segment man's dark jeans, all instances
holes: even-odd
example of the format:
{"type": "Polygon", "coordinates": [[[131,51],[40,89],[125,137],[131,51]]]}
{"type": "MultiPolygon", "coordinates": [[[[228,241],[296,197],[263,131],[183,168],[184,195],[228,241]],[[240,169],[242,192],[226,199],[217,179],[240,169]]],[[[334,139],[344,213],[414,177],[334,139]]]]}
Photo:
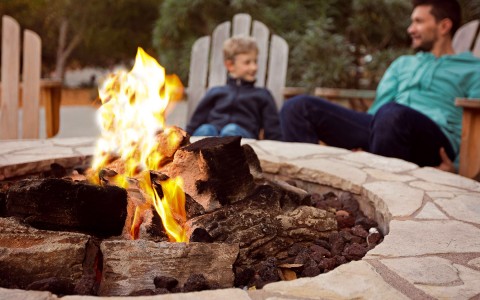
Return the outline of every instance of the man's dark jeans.
{"type": "Polygon", "coordinates": [[[422,166],[438,166],[441,162],[439,151],[442,146],[449,157],[453,161],[455,157],[453,149],[449,141],[438,126],[430,119],[421,113],[406,106],[395,103],[389,103],[381,107],[375,115],[355,111],[316,97],[301,95],[288,100],[284,104],[280,113],[280,119],[285,142],[298,142],[317,143],[321,141],[330,146],[352,149],[360,148],[375,154],[407,160],[422,166]]]}

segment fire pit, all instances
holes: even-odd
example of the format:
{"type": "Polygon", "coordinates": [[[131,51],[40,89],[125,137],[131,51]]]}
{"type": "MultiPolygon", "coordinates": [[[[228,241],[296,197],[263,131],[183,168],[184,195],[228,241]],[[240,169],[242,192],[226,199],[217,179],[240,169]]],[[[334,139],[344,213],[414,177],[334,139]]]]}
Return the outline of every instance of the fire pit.
{"type": "MultiPolygon", "coordinates": [[[[429,168],[421,168],[403,161],[380,157],[366,153],[354,153],[340,149],[312,145],[246,140],[242,141],[251,145],[259,157],[263,171],[270,176],[295,180],[311,191],[323,192],[325,188],[336,188],[354,193],[358,198],[362,210],[377,221],[386,235],[384,242],[369,252],[361,261],[351,262],[329,272],[313,278],[306,278],[269,284],[259,291],[244,291],[237,289],[230,289],[178,295],[179,299],[209,299],[215,298],[248,299],[264,299],[278,295],[310,299],[314,299],[321,295],[328,297],[350,298],[362,296],[370,298],[380,294],[382,298],[425,298],[429,296],[437,298],[447,295],[453,298],[463,295],[468,299],[480,293],[476,279],[480,273],[479,259],[480,255],[480,238],[478,202],[480,198],[480,186],[477,182],[429,168]]],[[[0,178],[39,172],[50,168],[51,163],[57,162],[67,166],[77,165],[89,154],[93,153],[93,141],[85,139],[1,142],[1,157],[0,178]]],[[[41,292],[0,289],[1,298],[13,299],[18,297],[53,298],[48,292],[41,292]]],[[[166,296],[152,296],[152,299],[170,299],[166,296]]]]}
{"type": "MultiPolygon", "coordinates": [[[[87,157],[74,155],[68,142],[63,155],[17,161],[12,158],[27,151],[42,151],[42,145],[58,150],[65,141],[7,142],[2,145],[6,155],[0,158],[0,180],[46,172],[49,176],[4,182],[0,194],[0,285],[11,289],[0,289],[0,296],[11,299],[21,293],[36,297],[40,295],[14,289],[45,290],[64,295],[131,296],[183,292],[179,297],[189,299],[216,297],[237,299],[262,298],[279,295],[307,298],[327,297],[344,298],[370,297],[369,291],[380,292],[383,298],[417,298],[464,295],[468,298],[478,295],[479,243],[479,183],[429,168],[420,169],[411,163],[364,153],[312,145],[242,140],[238,137],[200,139],[192,144],[184,131],[175,127],[164,127],[164,112],[174,89],[159,64],[140,49],[132,72],[114,74],[104,83],[100,93],[103,105],[100,110],[102,133],[90,164],[87,157]],[[77,168],[73,174],[70,169],[79,162],[90,167],[85,172],[77,168]],[[385,234],[387,242],[375,247],[385,234]],[[295,279],[299,276],[314,276],[313,279],[295,279]],[[187,292],[220,289],[191,294],[187,292]],[[233,284],[241,289],[226,289],[233,284]]],[[[91,142],[74,140],[78,149],[91,142]]]]}

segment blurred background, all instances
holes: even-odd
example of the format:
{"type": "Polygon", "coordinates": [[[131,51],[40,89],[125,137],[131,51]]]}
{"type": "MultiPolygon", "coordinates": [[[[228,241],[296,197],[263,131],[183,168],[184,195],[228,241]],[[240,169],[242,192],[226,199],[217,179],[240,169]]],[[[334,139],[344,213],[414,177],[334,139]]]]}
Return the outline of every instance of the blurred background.
{"type": "MultiPolygon", "coordinates": [[[[249,13],[253,18],[266,24],[270,30],[286,39],[290,47],[287,86],[297,86],[309,88],[317,86],[347,88],[375,88],[385,69],[396,56],[408,52],[409,40],[406,29],[410,21],[411,4],[409,0],[307,0],[301,1],[279,0],[101,0],[0,0],[0,12],[15,18],[22,28],[28,28],[38,33],[42,39],[43,78],[60,78],[67,87],[90,87],[96,85],[104,73],[112,70],[120,65],[131,66],[138,46],[142,47],[150,54],[157,58],[167,71],[179,75],[183,83],[187,82],[191,46],[198,37],[211,34],[214,27],[222,22],[231,20],[233,15],[240,12],[249,13]]],[[[480,17],[480,0],[460,0],[464,14],[464,22],[480,17]]]]}
{"type": "MultiPolygon", "coordinates": [[[[231,21],[235,13],[249,13],[253,19],[263,22],[272,32],[285,38],[290,48],[286,87],[302,87],[309,93],[316,87],[375,89],[386,68],[399,55],[409,53],[409,39],[406,30],[410,22],[411,0],[305,0],[301,1],[281,0],[84,0],[0,0],[0,13],[15,18],[23,29],[30,29],[38,33],[42,40],[42,78],[59,80],[63,83],[61,106],[61,117],[59,137],[70,136],[95,136],[99,133],[95,113],[99,103],[97,87],[105,75],[121,67],[131,69],[138,47],[142,47],[165,67],[167,74],[177,74],[185,86],[188,81],[188,73],[191,47],[195,40],[204,35],[210,35],[216,26],[225,21],[231,21]]],[[[463,23],[480,18],[480,0],[459,0],[463,9],[463,23]]],[[[167,118],[167,123],[184,127],[186,122],[185,100],[178,105],[183,111],[176,109],[167,118]]]]}

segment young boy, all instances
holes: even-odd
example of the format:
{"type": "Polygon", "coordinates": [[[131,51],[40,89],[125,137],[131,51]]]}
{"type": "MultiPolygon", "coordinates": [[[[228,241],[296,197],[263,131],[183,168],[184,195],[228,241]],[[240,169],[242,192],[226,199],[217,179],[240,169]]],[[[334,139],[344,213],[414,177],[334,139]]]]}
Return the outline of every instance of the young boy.
{"type": "Polygon", "coordinates": [[[240,136],[254,139],[258,138],[260,130],[264,128],[264,139],[282,140],[278,112],[273,97],[267,89],[253,86],[256,80],[258,48],[254,38],[238,36],[226,40],[223,46],[224,58],[224,63],[228,72],[227,85],[214,87],[209,90],[200,102],[187,126],[186,131],[193,136],[240,136]]]}

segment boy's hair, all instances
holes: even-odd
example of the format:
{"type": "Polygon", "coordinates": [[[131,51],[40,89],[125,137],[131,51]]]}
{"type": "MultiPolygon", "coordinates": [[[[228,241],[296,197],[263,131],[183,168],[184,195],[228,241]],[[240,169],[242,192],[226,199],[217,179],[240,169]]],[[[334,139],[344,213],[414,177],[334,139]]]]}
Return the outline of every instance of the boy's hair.
{"type": "Polygon", "coordinates": [[[258,47],[256,42],[253,37],[245,36],[235,36],[226,40],[223,45],[223,50],[224,60],[234,60],[236,55],[241,54],[247,53],[253,51],[258,52],[258,47]]]}
{"type": "Polygon", "coordinates": [[[455,33],[460,26],[461,22],[461,8],[459,4],[456,0],[411,0],[414,8],[421,5],[432,5],[431,14],[436,18],[434,19],[438,22],[444,19],[450,19],[452,23],[452,27],[450,32],[452,37],[453,37],[455,33]]]}

